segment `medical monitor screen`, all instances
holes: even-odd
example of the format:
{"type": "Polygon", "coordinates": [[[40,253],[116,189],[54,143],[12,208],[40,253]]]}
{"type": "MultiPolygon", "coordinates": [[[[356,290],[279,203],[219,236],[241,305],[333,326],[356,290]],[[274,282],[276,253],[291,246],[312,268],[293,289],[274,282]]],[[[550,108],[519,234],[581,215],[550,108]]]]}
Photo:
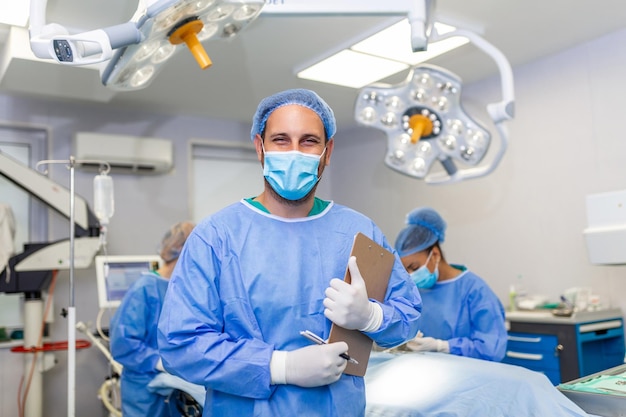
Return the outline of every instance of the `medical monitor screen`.
{"type": "Polygon", "coordinates": [[[99,256],[95,257],[96,275],[98,288],[99,308],[116,308],[120,306],[121,301],[131,285],[141,277],[142,273],[158,269],[160,265],[161,260],[158,255],[147,255],[143,256],[99,256]]]}

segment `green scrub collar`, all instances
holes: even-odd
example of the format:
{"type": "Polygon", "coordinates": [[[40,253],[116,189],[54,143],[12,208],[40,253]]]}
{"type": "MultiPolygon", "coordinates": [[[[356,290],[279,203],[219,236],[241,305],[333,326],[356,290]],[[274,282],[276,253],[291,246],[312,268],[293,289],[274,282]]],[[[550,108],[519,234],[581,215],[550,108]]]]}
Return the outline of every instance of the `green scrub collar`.
{"type": "MultiPolygon", "coordinates": [[[[311,210],[308,214],[308,216],[313,216],[322,213],[327,207],[330,203],[329,201],[323,200],[317,197],[314,197],[314,202],[313,206],[311,210]]],[[[256,197],[251,197],[244,200],[258,209],[267,213],[271,214],[268,209],[263,206],[260,202],[253,199],[256,197]]]]}

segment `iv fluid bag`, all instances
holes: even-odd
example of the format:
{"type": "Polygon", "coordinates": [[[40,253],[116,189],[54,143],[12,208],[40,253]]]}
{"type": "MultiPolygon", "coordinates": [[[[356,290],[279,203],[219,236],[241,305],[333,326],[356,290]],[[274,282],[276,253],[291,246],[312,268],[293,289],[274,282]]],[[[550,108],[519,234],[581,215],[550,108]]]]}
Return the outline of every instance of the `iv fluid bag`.
{"type": "Polygon", "coordinates": [[[114,200],[113,183],[112,178],[105,174],[94,176],[94,209],[96,217],[97,217],[102,225],[106,225],[114,213],[114,200]]]}

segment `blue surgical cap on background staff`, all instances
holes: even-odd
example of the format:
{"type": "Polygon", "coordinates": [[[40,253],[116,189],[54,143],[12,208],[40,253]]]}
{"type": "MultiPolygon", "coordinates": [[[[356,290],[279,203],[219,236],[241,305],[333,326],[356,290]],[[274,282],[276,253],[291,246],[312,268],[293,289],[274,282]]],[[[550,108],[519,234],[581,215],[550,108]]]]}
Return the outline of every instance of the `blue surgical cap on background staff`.
{"type": "Polygon", "coordinates": [[[406,222],[407,226],[400,232],[396,240],[395,247],[401,257],[407,256],[421,251],[427,249],[438,242],[443,244],[445,237],[445,233],[447,225],[443,219],[434,209],[427,207],[421,207],[412,211],[407,215],[406,222]]]}
{"type": "Polygon", "coordinates": [[[158,251],[161,258],[166,262],[170,262],[178,258],[185,242],[195,225],[190,222],[186,221],[177,223],[171,227],[169,231],[164,234],[158,251]]]}
{"type": "Polygon", "coordinates": [[[323,99],[313,91],[305,89],[292,89],[277,93],[262,100],[259,104],[256,112],[253,118],[253,124],[251,130],[251,140],[254,141],[256,134],[263,135],[267,120],[274,110],[282,106],[296,104],[308,108],[313,111],[319,116],[323,123],[327,139],[333,138],[336,132],[336,122],[333,111],[323,99]]]}

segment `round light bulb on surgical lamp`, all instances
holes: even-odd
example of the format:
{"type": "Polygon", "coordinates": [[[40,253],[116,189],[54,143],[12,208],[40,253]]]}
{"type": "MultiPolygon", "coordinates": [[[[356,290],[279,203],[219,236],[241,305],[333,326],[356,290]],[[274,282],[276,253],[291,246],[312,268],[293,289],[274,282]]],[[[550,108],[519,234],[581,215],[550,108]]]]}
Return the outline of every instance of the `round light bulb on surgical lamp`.
{"type": "Polygon", "coordinates": [[[219,27],[216,23],[212,22],[204,22],[204,26],[197,36],[199,41],[204,41],[214,36],[217,32],[219,28],[219,27]]]}
{"type": "Polygon", "coordinates": [[[474,148],[462,146],[460,149],[460,154],[463,159],[468,162],[476,162],[477,158],[474,148]]]}
{"type": "Polygon", "coordinates": [[[394,150],[392,154],[388,156],[388,161],[392,164],[398,166],[400,166],[404,164],[405,160],[405,152],[401,150],[397,149],[395,150],[394,150]]]}
{"type": "Polygon", "coordinates": [[[254,17],[260,12],[261,8],[253,5],[244,5],[237,10],[233,15],[233,19],[237,21],[241,21],[248,20],[254,17]]]}
{"type": "Polygon", "coordinates": [[[363,100],[373,105],[375,105],[382,100],[382,96],[375,92],[376,91],[371,91],[366,93],[362,95],[363,100]]]}
{"type": "Polygon", "coordinates": [[[135,88],[139,87],[147,83],[151,78],[155,70],[154,66],[150,65],[147,65],[138,69],[130,76],[129,85],[135,88]]]}
{"type": "Polygon", "coordinates": [[[397,112],[403,110],[405,106],[404,105],[403,101],[397,96],[391,96],[386,100],[385,105],[388,110],[397,112]]]}
{"type": "Polygon", "coordinates": [[[155,64],[159,64],[163,62],[169,58],[176,50],[176,46],[167,41],[161,43],[160,47],[157,50],[152,57],[151,61],[155,64]]]}
{"type": "Polygon", "coordinates": [[[138,50],[134,56],[135,62],[139,62],[144,60],[150,56],[160,47],[161,41],[159,40],[152,40],[154,41],[147,42],[141,45],[138,50]]]}
{"type": "Polygon", "coordinates": [[[446,122],[447,128],[450,133],[454,135],[462,135],[464,131],[464,126],[462,121],[457,119],[448,119],[446,122]]]}
{"type": "Polygon", "coordinates": [[[361,111],[358,116],[359,116],[359,120],[363,123],[368,124],[372,124],[375,120],[377,116],[377,114],[374,108],[368,106],[361,110],[361,111]]]}
{"type": "Polygon", "coordinates": [[[474,147],[477,148],[482,149],[486,146],[486,141],[485,137],[483,133],[479,131],[468,130],[467,132],[467,136],[466,141],[469,145],[474,147]]]}
{"type": "Polygon", "coordinates": [[[410,167],[410,171],[414,174],[419,177],[421,177],[425,176],[427,172],[427,167],[428,169],[426,162],[423,158],[419,157],[415,159],[411,163],[410,167]]]}
{"type": "Polygon", "coordinates": [[[114,212],[114,195],[112,178],[105,173],[95,176],[93,181],[94,195],[94,211],[96,216],[102,225],[107,225],[114,212]]]}
{"type": "Polygon", "coordinates": [[[417,74],[416,74],[413,79],[413,84],[426,90],[433,88],[434,82],[432,78],[428,73],[422,72],[417,74]]]}
{"type": "Polygon", "coordinates": [[[218,7],[208,13],[205,20],[215,22],[223,20],[230,16],[235,9],[235,6],[230,4],[226,4],[218,7]]]}
{"type": "Polygon", "coordinates": [[[164,31],[169,30],[178,22],[186,16],[186,11],[179,6],[177,5],[171,7],[167,10],[161,13],[155,18],[154,22],[153,31],[164,31]]]}
{"type": "Polygon", "coordinates": [[[411,136],[405,133],[398,135],[394,140],[394,148],[397,149],[404,150],[408,148],[408,147],[411,143],[411,136]]]}
{"type": "Polygon", "coordinates": [[[447,153],[453,152],[456,151],[457,147],[457,140],[455,136],[451,135],[447,135],[440,137],[438,141],[439,141],[440,147],[447,153]]]}
{"type": "Polygon", "coordinates": [[[440,96],[436,97],[433,97],[432,101],[432,105],[438,110],[442,112],[447,112],[450,106],[449,101],[446,97],[440,96]]]}
{"type": "Polygon", "coordinates": [[[398,125],[398,120],[396,114],[392,112],[387,112],[381,119],[381,123],[385,126],[389,128],[392,128],[398,125]]]}
{"type": "Polygon", "coordinates": [[[444,82],[442,83],[438,83],[437,88],[438,86],[439,90],[445,94],[451,95],[455,95],[457,92],[457,88],[450,82],[444,82]]]}
{"type": "Polygon", "coordinates": [[[212,6],[215,2],[215,0],[198,0],[200,1],[195,1],[191,3],[187,9],[187,13],[190,14],[200,15],[203,11],[212,6]]]}
{"type": "Polygon", "coordinates": [[[428,97],[429,97],[425,89],[421,88],[417,88],[419,89],[412,90],[410,93],[410,97],[416,102],[421,103],[425,103],[428,101],[428,97]]]}
{"type": "Polygon", "coordinates": [[[422,140],[418,142],[416,152],[416,156],[422,157],[428,159],[428,157],[432,154],[433,150],[433,148],[429,141],[423,140],[422,140]]]}

